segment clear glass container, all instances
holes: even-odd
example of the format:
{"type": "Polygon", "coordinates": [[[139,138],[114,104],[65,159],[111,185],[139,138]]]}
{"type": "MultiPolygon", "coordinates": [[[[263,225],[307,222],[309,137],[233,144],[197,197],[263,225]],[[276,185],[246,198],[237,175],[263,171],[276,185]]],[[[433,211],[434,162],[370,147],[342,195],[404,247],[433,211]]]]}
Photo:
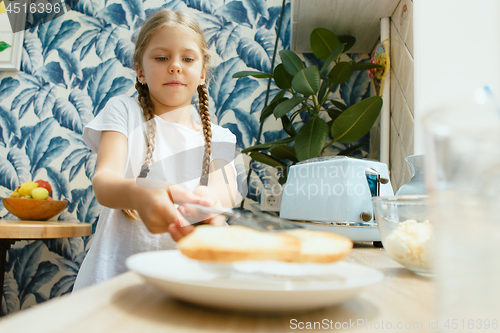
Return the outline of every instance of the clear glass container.
{"type": "Polygon", "coordinates": [[[388,255],[394,260],[408,269],[420,275],[432,275],[433,271],[434,252],[433,249],[434,236],[433,227],[429,220],[428,203],[428,196],[424,195],[402,195],[404,196],[381,197],[376,197],[372,198],[375,215],[382,243],[388,255]]]}
{"type": "MultiPolygon", "coordinates": [[[[436,231],[436,242],[435,261],[439,316],[443,321],[456,319],[461,322],[471,320],[497,320],[500,312],[500,248],[499,244],[500,236],[500,108],[494,101],[482,103],[472,100],[452,104],[436,110],[428,115],[424,120],[427,141],[426,150],[426,183],[430,198],[430,217],[434,223],[436,231]]],[[[478,327],[474,325],[461,327],[460,332],[476,332],[478,327]]]]}

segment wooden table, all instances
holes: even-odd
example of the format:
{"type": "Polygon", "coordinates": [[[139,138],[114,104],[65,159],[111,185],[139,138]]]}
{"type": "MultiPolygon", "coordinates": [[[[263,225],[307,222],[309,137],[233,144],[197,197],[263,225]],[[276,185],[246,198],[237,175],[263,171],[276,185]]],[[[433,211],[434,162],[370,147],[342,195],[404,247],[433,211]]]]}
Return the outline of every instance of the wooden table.
{"type": "Polygon", "coordinates": [[[379,284],[371,287],[356,297],[339,305],[307,313],[295,314],[255,314],[240,312],[232,312],[201,307],[177,301],[146,283],[139,276],[132,272],[128,272],[103,283],[44,303],[0,319],[0,332],[58,333],[77,332],[109,333],[144,332],[153,333],[174,332],[178,333],[191,332],[279,332],[316,331],[312,329],[298,329],[299,323],[328,321],[332,328],[320,329],[316,327],[318,331],[337,331],[334,324],[339,323],[345,330],[360,332],[438,332],[428,325],[435,323],[433,283],[431,279],[416,275],[408,271],[388,257],[384,249],[379,249],[367,244],[357,244],[347,260],[376,268],[385,274],[384,280],[379,284]],[[347,327],[350,323],[361,323],[356,329],[347,327]],[[292,330],[291,319],[296,319],[297,328],[292,330]],[[390,325],[393,329],[382,329],[390,325]]]}
{"type": "Polygon", "coordinates": [[[32,240],[75,237],[87,236],[92,233],[92,225],[89,223],[83,223],[76,221],[35,221],[13,220],[0,219],[0,309],[2,304],[2,300],[6,259],[6,253],[15,242],[19,240],[32,240]]]}

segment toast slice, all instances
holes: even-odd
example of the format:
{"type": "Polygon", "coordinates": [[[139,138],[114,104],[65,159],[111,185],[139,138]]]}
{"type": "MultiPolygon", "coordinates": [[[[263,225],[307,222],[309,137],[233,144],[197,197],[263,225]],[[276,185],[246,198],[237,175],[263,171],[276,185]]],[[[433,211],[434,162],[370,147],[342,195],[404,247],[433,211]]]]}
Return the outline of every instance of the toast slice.
{"type": "Polygon", "coordinates": [[[348,255],[353,245],[351,240],[343,236],[329,232],[300,229],[289,230],[285,232],[274,233],[259,231],[247,227],[235,225],[219,227],[208,225],[203,225],[195,228],[193,232],[179,241],[178,245],[181,252],[189,258],[205,261],[226,262],[253,260],[273,260],[302,263],[329,263],[342,260],[348,255]]]}
{"type": "Polygon", "coordinates": [[[300,243],[298,239],[290,235],[265,232],[252,229],[247,227],[235,225],[229,226],[220,226],[202,225],[197,227],[194,231],[179,241],[178,246],[180,251],[189,258],[206,261],[227,262],[251,260],[267,260],[292,261],[300,255],[300,243]]]}
{"type": "Polygon", "coordinates": [[[334,233],[323,231],[315,231],[304,229],[295,229],[284,232],[289,235],[291,235],[299,239],[301,246],[300,255],[293,261],[301,263],[329,263],[339,261],[345,259],[351,251],[353,244],[349,238],[334,233]]]}

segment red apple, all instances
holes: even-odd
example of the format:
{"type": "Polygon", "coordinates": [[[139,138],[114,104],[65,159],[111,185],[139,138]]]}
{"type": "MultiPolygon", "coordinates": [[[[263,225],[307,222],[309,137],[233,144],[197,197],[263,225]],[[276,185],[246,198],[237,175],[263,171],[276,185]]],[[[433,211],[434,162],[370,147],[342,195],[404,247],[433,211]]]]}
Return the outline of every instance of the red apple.
{"type": "Polygon", "coordinates": [[[43,180],[36,180],[38,181],[34,182],[38,184],[38,187],[40,187],[44,188],[48,190],[49,194],[50,195],[52,191],[51,185],[47,182],[43,180]]]}

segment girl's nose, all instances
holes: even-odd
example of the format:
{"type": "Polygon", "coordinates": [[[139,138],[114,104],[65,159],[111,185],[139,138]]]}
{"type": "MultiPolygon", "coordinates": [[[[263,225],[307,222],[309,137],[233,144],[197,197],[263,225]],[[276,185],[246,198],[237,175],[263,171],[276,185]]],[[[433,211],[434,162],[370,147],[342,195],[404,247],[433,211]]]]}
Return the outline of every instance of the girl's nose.
{"type": "Polygon", "coordinates": [[[181,71],[181,67],[179,63],[180,62],[174,61],[170,64],[169,71],[171,74],[176,73],[180,73],[181,71]]]}

